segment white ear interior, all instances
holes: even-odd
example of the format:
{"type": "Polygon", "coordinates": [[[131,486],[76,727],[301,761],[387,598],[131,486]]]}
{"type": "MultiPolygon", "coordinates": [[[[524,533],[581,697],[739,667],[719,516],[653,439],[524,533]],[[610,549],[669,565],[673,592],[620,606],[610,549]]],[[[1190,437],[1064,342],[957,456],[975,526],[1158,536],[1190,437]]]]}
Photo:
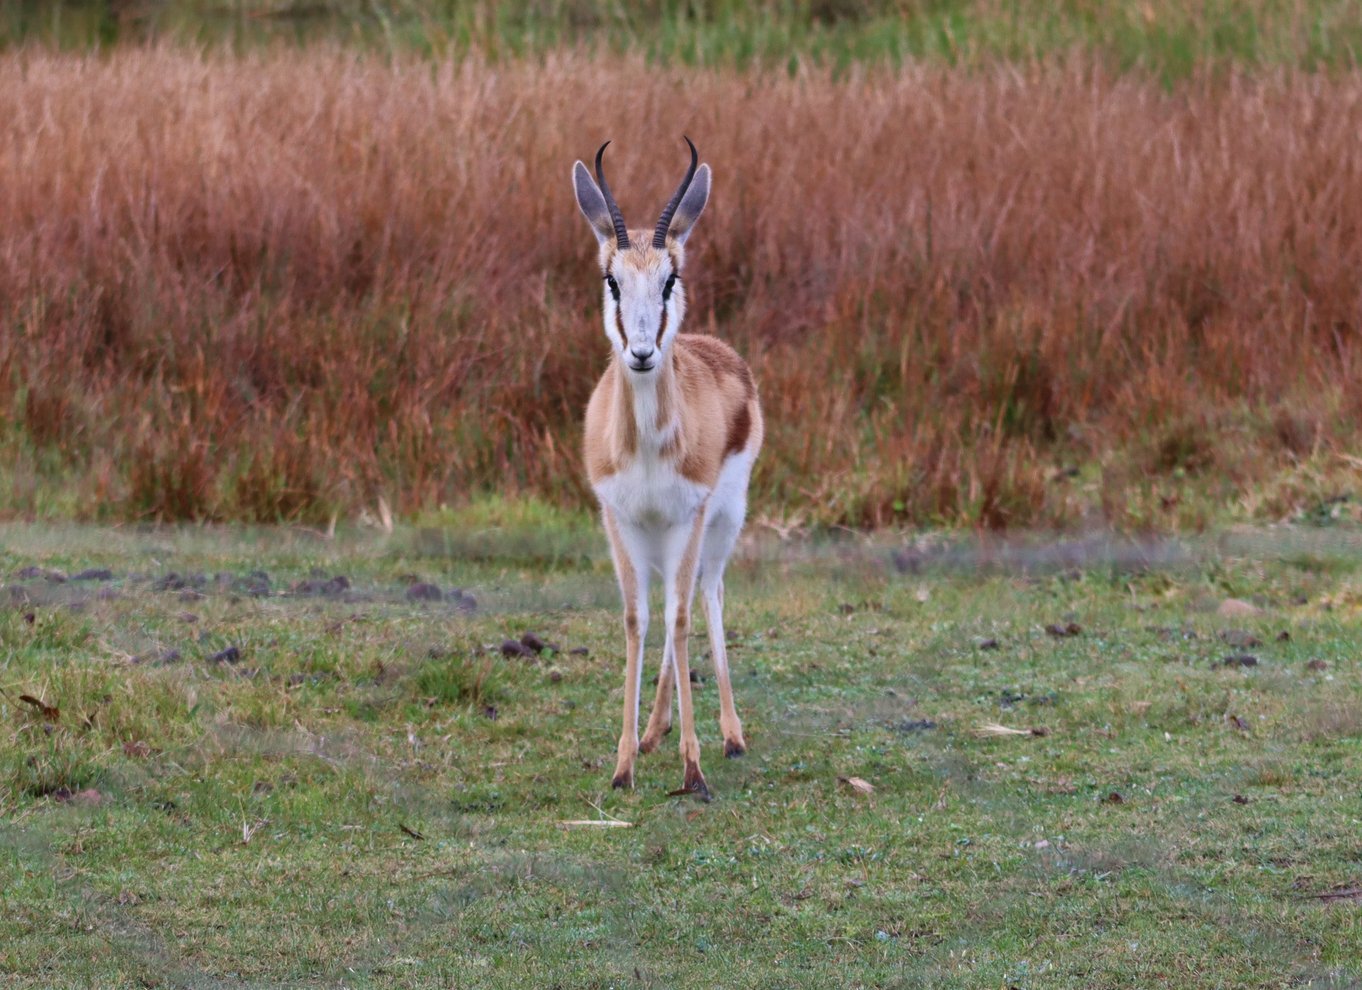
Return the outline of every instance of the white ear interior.
{"type": "Polygon", "coordinates": [[[573,179],[576,198],[579,208],[600,243],[604,243],[614,238],[613,223],[604,197],[582,161],[578,160],[573,167],[573,179]]]}
{"type": "Polygon", "coordinates": [[[711,168],[706,162],[700,166],[676,210],[669,229],[669,234],[683,245],[706,205],[710,194],[711,176],[711,168]]]}

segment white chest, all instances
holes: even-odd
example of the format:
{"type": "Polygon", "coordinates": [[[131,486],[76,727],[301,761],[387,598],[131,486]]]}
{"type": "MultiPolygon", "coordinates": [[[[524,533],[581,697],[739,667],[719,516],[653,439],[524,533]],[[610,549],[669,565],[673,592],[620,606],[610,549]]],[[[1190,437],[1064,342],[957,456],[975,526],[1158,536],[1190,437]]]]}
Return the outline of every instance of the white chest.
{"type": "Polygon", "coordinates": [[[638,457],[626,468],[595,485],[595,491],[601,503],[611,509],[621,524],[633,529],[660,532],[689,525],[703,505],[709,491],[707,487],[682,476],[671,461],[638,457]]]}

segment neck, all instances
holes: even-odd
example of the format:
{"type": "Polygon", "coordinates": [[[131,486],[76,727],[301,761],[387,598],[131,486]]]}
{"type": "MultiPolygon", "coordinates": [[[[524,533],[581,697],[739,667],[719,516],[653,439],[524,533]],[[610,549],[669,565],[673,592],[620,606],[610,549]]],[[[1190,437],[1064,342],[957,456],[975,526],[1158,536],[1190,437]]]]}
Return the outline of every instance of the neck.
{"type": "Polygon", "coordinates": [[[615,412],[613,419],[617,427],[616,446],[624,453],[637,453],[653,457],[665,450],[674,450],[679,440],[678,397],[671,351],[663,355],[658,368],[643,377],[630,371],[617,353],[615,360],[616,365],[615,412]]]}

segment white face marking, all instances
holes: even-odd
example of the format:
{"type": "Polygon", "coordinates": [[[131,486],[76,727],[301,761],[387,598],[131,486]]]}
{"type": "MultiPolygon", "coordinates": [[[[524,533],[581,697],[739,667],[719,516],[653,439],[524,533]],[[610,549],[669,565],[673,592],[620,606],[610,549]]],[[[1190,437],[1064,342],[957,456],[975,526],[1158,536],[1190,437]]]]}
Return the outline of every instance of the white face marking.
{"type": "Polygon", "coordinates": [[[652,250],[641,261],[633,252],[616,254],[609,260],[604,286],[604,328],[607,336],[631,376],[645,376],[655,373],[674,341],[685,314],[684,292],[679,272],[674,271],[670,257],[665,252],[652,250]]]}

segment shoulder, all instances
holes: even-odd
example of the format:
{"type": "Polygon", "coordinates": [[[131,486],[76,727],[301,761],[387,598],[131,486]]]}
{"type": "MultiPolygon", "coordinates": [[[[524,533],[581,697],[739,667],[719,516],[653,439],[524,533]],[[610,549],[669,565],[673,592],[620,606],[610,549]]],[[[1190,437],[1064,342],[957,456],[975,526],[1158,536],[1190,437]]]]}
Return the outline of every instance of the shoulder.
{"type": "Polygon", "coordinates": [[[678,353],[695,370],[702,369],[717,380],[736,379],[749,397],[755,393],[755,387],[749,367],[731,346],[716,337],[696,334],[680,334],[677,339],[676,346],[678,353]]]}

